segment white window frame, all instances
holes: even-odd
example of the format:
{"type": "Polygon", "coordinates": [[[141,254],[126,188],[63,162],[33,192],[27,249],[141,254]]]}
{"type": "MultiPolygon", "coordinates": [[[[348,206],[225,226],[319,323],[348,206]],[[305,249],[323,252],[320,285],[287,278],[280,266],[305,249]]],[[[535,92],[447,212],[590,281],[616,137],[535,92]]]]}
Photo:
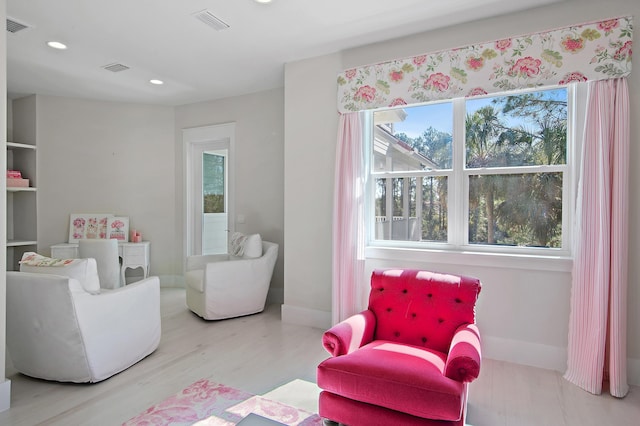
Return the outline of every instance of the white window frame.
{"type": "MultiPolygon", "coordinates": [[[[367,258],[412,261],[424,260],[424,255],[428,252],[430,261],[447,263],[463,261],[473,265],[476,261],[484,265],[493,263],[490,259],[495,259],[497,264],[503,265],[504,256],[522,260],[511,263],[515,265],[525,265],[535,267],[531,260],[540,259],[544,262],[544,268],[550,270],[570,271],[572,250],[573,222],[577,189],[577,166],[580,152],[576,129],[582,129],[584,112],[580,110],[586,98],[586,84],[564,86],[567,90],[567,130],[566,165],[507,167],[503,168],[469,169],[465,168],[464,136],[466,108],[464,98],[453,99],[453,124],[452,169],[418,172],[422,176],[436,175],[448,177],[448,242],[438,242],[386,240],[375,240],[375,178],[398,177],[406,175],[396,172],[367,172],[366,189],[368,195],[366,205],[367,246],[365,254],[367,258]],[[481,174],[502,174],[510,171],[515,173],[530,172],[546,172],[559,171],[563,173],[562,240],[562,248],[538,248],[480,244],[468,244],[468,228],[469,176],[481,174]],[[545,261],[554,259],[561,260],[554,266],[545,261]],[[459,254],[451,258],[451,254],[459,254]]],[[[367,161],[371,161],[373,134],[373,111],[368,111],[365,123],[365,145],[367,161]]],[[[491,94],[486,97],[492,97],[548,90],[555,87],[541,87],[533,89],[491,94]]]]}

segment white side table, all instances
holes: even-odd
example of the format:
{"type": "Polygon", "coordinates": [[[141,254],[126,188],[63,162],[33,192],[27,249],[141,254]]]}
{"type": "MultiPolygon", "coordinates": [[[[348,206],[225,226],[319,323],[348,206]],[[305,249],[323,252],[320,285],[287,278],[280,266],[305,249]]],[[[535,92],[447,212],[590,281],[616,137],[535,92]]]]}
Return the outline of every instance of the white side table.
{"type": "Polygon", "coordinates": [[[126,269],[129,268],[134,269],[139,268],[143,268],[143,278],[147,278],[149,274],[150,256],[150,241],[143,241],[138,243],[128,242],[130,243],[119,243],[119,250],[121,246],[121,256],[122,260],[121,273],[122,284],[126,284],[125,273],[126,269]]]}
{"type": "MultiPolygon", "coordinates": [[[[123,285],[126,284],[125,275],[126,268],[136,269],[134,268],[143,268],[143,277],[147,278],[149,274],[150,262],[150,241],[143,241],[138,243],[128,242],[119,242],[118,245],[119,256],[122,260],[121,271],[121,278],[123,285]]],[[[51,257],[59,259],[65,259],[78,258],[78,243],[61,243],[50,246],[51,253],[51,257]]]]}

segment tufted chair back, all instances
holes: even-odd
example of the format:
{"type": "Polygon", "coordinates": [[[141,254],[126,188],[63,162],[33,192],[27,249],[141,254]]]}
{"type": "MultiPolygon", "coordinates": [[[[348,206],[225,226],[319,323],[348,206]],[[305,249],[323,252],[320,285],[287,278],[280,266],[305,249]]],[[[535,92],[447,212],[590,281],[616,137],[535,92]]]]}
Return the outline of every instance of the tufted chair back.
{"type": "Polygon", "coordinates": [[[400,269],[374,270],[371,280],[371,290],[369,300],[369,308],[376,316],[376,328],[373,340],[386,340],[418,346],[446,353],[456,330],[461,325],[475,322],[475,304],[481,288],[480,280],[474,278],[424,271],[400,269]]]}

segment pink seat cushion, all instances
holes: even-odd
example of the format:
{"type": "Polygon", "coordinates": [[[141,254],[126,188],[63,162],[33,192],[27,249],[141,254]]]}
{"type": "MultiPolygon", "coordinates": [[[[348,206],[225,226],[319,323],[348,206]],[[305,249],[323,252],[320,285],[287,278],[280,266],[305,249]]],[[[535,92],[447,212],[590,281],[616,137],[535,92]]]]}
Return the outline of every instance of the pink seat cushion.
{"type": "Polygon", "coordinates": [[[464,406],[465,384],[448,378],[443,374],[446,358],[444,353],[416,346],[396,343],[391,341],[377,340],[350,354],[327,359],[319,365],[317,374],[318,386],[327,391],[361,402],[369,403],[428,419],[455,421],[461,418],[464,406]]]}

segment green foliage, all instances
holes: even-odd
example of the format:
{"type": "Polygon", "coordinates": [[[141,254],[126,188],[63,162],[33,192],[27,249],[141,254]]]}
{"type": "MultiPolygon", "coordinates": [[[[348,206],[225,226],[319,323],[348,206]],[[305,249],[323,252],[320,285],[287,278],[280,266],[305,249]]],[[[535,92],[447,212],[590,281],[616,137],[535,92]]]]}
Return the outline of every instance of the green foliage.
{"type": "Polygon", "coordinates": [[[396,134],[395,137],[411,146],[415,150],[437,164],[439,169],[444,169],[451,168],[452,164],[452,135],[448,133],[440,131],[430,126],[419,136],[415,138],[411,138],[403,133],[396,134]]]}
{"type": "MultiPolygon", "coordinates": [[[[503,167],[527,165],[549,165],[564,164],[566,160],[567,106],[565,101],[553,99],[539,92],[496,98],[491,106],[482,107],[466,119],[467,167],[503,167]],[[506,124],[507,117],[525,119],[528,125],[512,126],[506,124]]],[[[469,188],[469,207],[470,211],[469,242],[476,243],[554,247],[561,247],[562,205],[562,173],[524,173],[509,175],[479,175],[470,177],[469,188]]]]}
{"type": "Polygon", "coordinates": [[[497,52],[493,49],[486,49],[482,52],[481,56],[484,58],[489,60],[494,58],[498,56],[497,52]]]}
{"type": "Polygon", "coordinates": [[[225,213],[224,198],[224,194],[205,194],[204,197],[204,213],[225,213]]]}
{"type": "Polygon", "coordinates": [[[581,34],[581,37],[587,40],[592,41],[597,39],[601,37],[601,33],[596,30],[591,28],[587,28],[589,29],[585,29],[581,34]]]}
{"type": "Polygon", "coordinates": [[[402,69],[403,72],[407,73],[411,73],[415,71],[415,67],[412,64],[408,63],[404,63],[401,69],[402,69]]]}
{"type": "Polygon", "coordinates": [[[467,80],[468,76],[465,70],[460,68],[454,67],[451,68],[451,73],[450,73],[452,77],[462,82],[463,83],[467,83],[467,80]]]}
{"type": "Polygon", "coordinates": [[[376,83],[376,88],[385,93],[385,94],[389,94],[390,92],[390,88],[389,83],[383,80],[378,80],[376,83]]]}
{"type": "Polygon", "coordinates": [[[563,64],[562,60],[563,58],[560,52],[551,50],[549,49],[545,49],[541,56],[542,56],[543,59],[559,68],[563,64]]]}
{"type": "MultiPolygon", "coordinates": [[[[566,164],[567,102],[563,99],[536,92],[495,98],[491,104],[480,108],[472,114],[468,114],[465,121],[466,168],[507,167],[566,164]]],[[[498,245],[561,247],[562,232],[562,173],[519,173],[515,170],[513,174],[478,174],[469,176],[469,242],[498,245]]],[[[415,203],[417,186],[422,182],[422,239],[430,241],[446,241],[447,229],[447,181],[445,176],[419,178],[394,179],[394,215],[403,215],[402,185],[410,184],[410,201],[415,203]]],[[[415,139],[401,133],[395,136],[445,169],[452,167],[452,136],[430,127],[415,139]]],[[[379,190],[377,201],[382,204],[385,198],[379,190]]],[[[411,203],[411,214],[415,214],[418,208],[411,203]]],[[[384,187],[384,179],[379,179],[378,188],[384,187]]],[[[383,207],[378,205],[378,215],[383,207]]]]}
{"type": "Polygon", "coordinates": [[[595,66],[595,71],[612,77],[616,77],[624,75],[627,71],[623,69],[617,67],[612,64],[608,64],[604,65],[600,65],[596,67],[595,66]]]}
{"type": "MultiPolygon", "coordinates": [[[[413,218],[420,217],[416,220],[422,220],[422,231],[421,240],[428,241],[446,242],[448,221],[447,210],[447,179],[443,176],[431,176],[418,178],[395,178],[391,180],[392,204],[393,216],[403,218],[405,205],[404,195],[406,186],[408,198],[407,203],[409,207],[409,217],[413,218]],[[422,200],[421,206],[416,203],[418,199],[422,200]],[[418,207],[422,212],[418,216],[418,207]]],[[[384,218],[387,214],[386,198],[387,186],[387,178],[376,179],[376,216],[384,218]]],[[[400,225],[393,222],[392,226],[400,225]]]]}

